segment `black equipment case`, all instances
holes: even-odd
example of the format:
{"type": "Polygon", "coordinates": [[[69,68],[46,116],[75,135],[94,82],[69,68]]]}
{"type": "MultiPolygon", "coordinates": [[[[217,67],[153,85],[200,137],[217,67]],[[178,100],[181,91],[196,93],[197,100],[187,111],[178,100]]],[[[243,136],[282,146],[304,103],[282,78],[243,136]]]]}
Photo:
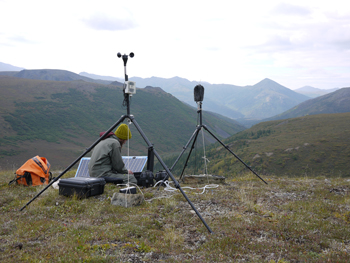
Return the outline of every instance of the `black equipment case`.
{"type": "Polygon", "coordinates": [[[92,196],[99,195],[103,193],[106,182],[103,178],[83,177],[72,177],[74,178],[60,179],[60,180],[58,184],[59,188],[59,195],[70,196],[77,195],[77,197],[82,198],[86,198],[92,196]]]}
{"type": "Polygon", "coordinates": [[[152,171],[146,170],[148,171],[138,172],[134,172],[134,175],[137,181],[137,185],[140,186],[146,187],[146,188],[150,187],[154,185],[154,176],[152,171]]]}

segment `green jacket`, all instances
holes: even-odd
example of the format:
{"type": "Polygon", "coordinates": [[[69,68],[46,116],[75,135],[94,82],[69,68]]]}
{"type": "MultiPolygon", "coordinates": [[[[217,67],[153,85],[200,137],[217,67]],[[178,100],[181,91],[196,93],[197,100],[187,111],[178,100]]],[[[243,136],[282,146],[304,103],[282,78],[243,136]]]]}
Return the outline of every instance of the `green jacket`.
{"type": "Polygon", "coordinates": [[[105,177],[112,176],[116,174],[127,174],[128,172],[122,159],[121,152],[121,146],[118,139],[115,135],[113,135],[99,142],[95,147],[92,154],[89,164],[89,171],[90,177],[101,177],[101,176],[105,177]]]}

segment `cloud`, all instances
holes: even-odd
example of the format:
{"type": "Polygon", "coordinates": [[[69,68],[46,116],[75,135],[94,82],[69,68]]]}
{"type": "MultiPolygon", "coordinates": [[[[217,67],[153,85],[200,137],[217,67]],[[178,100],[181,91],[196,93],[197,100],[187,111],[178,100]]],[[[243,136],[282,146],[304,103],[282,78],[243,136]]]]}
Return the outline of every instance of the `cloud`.
{"type": "Polygon", "coordinates": [[[265,43],[262,44],[253,46],[253,48],[257,49],[260,52],[274,52],[272,53],[283,51],[292,50],[296,47],[295,46],[292,42],[289,36],[272,35],[265,43]]]}
{"type": "Polygon", "coordinates": [[[27,38],[23,36],[17,35],[8,36],[5,34],[1,34],[4,35],[3,40],[4,41],[0,42],[0,46],[9,47],[15,47],[19,45],[17,44],[36,44],[37,42],[30,40],[27,38]]]}
{"type": "Polygon", "coordinates": [[[289,51],[310,52],[322,52],[329,50],[342,52],[350,50],[350,18],[349,14],[340,14],[337,12],[333,12],[326,10],[319,10],[315,9],[311,12],[308,8],[301,7],[289,4],[280,4],[272,10],[278,16],[268,16],[262,23],[265,34],[255,45],[249,45],[248,49],[254,49],[258,52],[276,53],[289,51]],[[301,18],[295,19],[288,15],[293,15],[304,16],[301,18]],[[283,17],[283,20],[279,15],[283,17]]]}
{"type": "Polygon", "coordinates": [[[116,31],[127,30],[135,28],[138,26],[135,20],[129,17],[121,18],[109,16],[105,14],[101,13],[96,13],[98,14],[94,14],[88,18],[82,20],[87,26],[93,29],[98,30],[116,31]]]}
{"type": "Polygon", "coordinates": [[[222,49],[219,47],[213,46],[209,46],[211,47],[207,47],[206,50],[211,51],[218,51],[222,49]]]}
{"type": "Polygon", "coordinates": [[[311,14],[311,12],[308,8],[295,5],[287,3],[281,3],[276,6],[276,7],[272,9],[272,14],[275,15],[280,15],[299,16],[306,16],[311,14]]]}
{"type": "Polygon", "coordinates": [[[28,38],[24,38],[26,37],[16,35],[16,36],[9,37],[8,39],[15,42],[26,43],[30,44],[32,43],[36,43],[32,41],[27,39],[28,38]]]}

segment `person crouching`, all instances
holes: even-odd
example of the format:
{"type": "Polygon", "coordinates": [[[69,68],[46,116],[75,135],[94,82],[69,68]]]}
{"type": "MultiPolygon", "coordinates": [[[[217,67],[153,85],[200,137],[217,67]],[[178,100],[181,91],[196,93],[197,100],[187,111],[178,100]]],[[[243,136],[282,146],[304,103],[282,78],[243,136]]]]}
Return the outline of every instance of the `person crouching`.
{"type": "MultiPolygon", "coordinates": [[[[133,184],[137,184],[137,181],[131,170],[126,169],[122,158],[121,151],[122,146],[132,137],[131,132],[129,128],[126,124],[122,124],[116,129],[115,133],[111,133],[106,136],[106,138],[99,142],[95,147],[92,154],[89,164],[89,171],[90,177],[111,177],[119,179],[122,179],[124,184],[126,184],[129,182],[133,184]]],[[[105,135],[103,131],[100,135],[101,136],[105,135]]]]}

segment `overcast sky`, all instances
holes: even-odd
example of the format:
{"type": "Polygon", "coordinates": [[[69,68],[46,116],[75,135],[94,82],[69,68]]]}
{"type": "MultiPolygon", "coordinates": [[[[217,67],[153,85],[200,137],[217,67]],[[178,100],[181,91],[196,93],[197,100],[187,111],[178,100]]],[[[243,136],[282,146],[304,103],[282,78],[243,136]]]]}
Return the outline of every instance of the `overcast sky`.
{"type": "Polygon", "coordinates": [[[0,62],[28,69],[65,69],[76,73],[85,72],[106,76],[123,77],[124,69],[122,59],[117,58],[117,53],[135,53],[135,57],[128,60],[127,71],[129,77],[136,76],[144,78],[153,76],[167,78],[177,76],[194,81],[231,84],[243,86],[255,84],[265,78],[269,78],[291,89],[296,89],[307,85],[324,89],[350,87],[350,6],[348,1],[342,0],[323,1],[299,0],[276,1],[272,0],[238,1],[194,1],[188,0],[164,1],[144,0],[134,1],[100,0],[96,1],[82,0],[0,0],[0,62]]]}

